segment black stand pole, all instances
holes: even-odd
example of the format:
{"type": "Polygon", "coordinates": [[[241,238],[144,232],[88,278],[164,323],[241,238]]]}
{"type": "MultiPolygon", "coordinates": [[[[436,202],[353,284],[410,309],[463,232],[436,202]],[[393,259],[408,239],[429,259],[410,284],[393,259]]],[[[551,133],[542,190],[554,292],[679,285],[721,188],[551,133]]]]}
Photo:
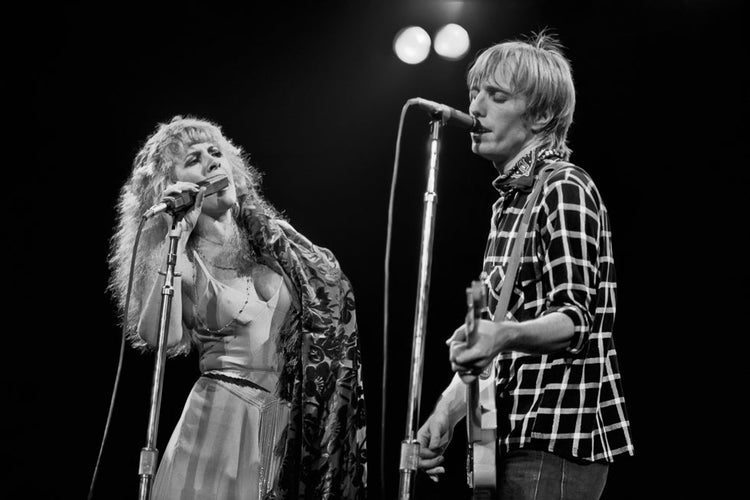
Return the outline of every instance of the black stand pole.
{"type": "Polygon", "coordinates": [[[172,219],[173,224],[169,236],[169,248],[168,252],[165,279],[161,294],[160,317],[158,340],[158,347],[152,381],[152,386],[150,400],[150,411],[148,423],[146,447],[142,448],[140,455],[139,470],[140,483],[139,488],[139,499],[146,500],[150,498],[152,482],[158,463],[158,453],[156,446],[161,399],[165,367],[169,321],[171,308],[171,303],[174,292],[173,286],[178,242],[182,231],[178,223],[180,218],[173,214],[172,219]]]}
{"type": "Polygon", "coordinates": [[[424,353],[424,340],[426,325],[432,256],[433,236],[437,198],[436,192],[438,169],[438,158],[441,128],[444,123],[437,118],[439,114],[433,116],[431,123],[430,150],[427,186],[424,198],[424,204],[416,310],[413,336],[408,411],[405,438],[401,443],[399,489],[398,500],[406,500],[413,497],[415,488],[415,478],[418,464],[420,445],[416,437],[419,421],[419,408],[421,393],[422,370],[424,353]]]}

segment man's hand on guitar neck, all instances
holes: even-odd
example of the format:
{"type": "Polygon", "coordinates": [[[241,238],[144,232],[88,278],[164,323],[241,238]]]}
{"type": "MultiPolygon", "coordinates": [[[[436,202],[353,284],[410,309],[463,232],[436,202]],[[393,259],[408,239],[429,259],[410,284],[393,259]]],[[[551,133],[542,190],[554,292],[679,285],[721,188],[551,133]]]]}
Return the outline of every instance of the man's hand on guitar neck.
{"type": "Polygon", "coordinates": [[[495,323],[487,320],[479,320],[477,326],[474,342],[470,347],[467,343],[466,329],[465,324],[456,329],[453,334],[446,342],[449,347],[449,358],[452,370],[458,373],[464,383],[471,383],[494,359],[505,344],[505,340],[515,334],[514,330],[518,323],[510,322],[495,323]]]}

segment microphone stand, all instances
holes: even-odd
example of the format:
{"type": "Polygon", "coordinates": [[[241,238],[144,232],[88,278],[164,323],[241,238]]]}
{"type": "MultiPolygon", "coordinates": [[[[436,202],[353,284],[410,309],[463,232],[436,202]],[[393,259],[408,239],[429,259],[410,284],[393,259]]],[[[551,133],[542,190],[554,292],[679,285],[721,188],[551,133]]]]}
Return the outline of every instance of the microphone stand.
{"type": "Polygon", "coordinates": [[[174,293],[173,287],[178,243],[182,230],[178,222],[182,217],[172,213],[172,228],[169,234],[169,246],[164,284],[162,288],[158,340],[158,347],[152,381],[146,446],[141,449],[139,465],[139,500],[148,500],[151,494],[152,481],[158,464],[158,452],[156,445],[162,390],[166,360],[167,342],[171,303],[174,293]]]}
{"type": "Polygon", "coordinates": [[[420,448],[420,444],[416,438],[419,420],[419,408],[421,393],[422,370],[424,354],[424,340],[426,325],[432,256],[433,236],[437,196],[436,190],[438,171],[438,158],[441,128],[445,123],[445,118],[442,113],[432,113],[429,156],[427,188],[424,197],[424,202],[417,295],[417,301],[414,324],[409,393],[409,402],[405,438],[401,443],[399,489],[398,500],[406,500],[413,497],[415,489],[415,478],[417,470],[420,448]]]}

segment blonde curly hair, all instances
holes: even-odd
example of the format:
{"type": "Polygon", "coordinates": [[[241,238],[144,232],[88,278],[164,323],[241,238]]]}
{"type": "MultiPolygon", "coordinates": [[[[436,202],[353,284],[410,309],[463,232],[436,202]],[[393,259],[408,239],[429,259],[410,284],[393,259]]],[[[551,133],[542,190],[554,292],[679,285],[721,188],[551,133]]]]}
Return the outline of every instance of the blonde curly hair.
{"type": "MultiPolygon", "coordinates": [[[[247,228],[248,220],[247,213],[257,214],[255,223],[266,224],[282,217],[262,196],[259,190],[262,175],[250,163],[247,155],[222,133],[220,126],[208,120],[194,117],[175,116],[167,123],[160,123],[135,156],[130,176],[121,189],[117,205],[118,219],[116,230],[111,240],[109,260],[110,272],[109,289],[116,299],[121,315],[125,314],[125,309],[133,249],[143,214],[152,206],[159,202],[165,188],[176,181],[174,165],[189,146],[200,142],[210,142],[217,146],[230,163],[237,193],[239,206],[233,213],[239,225],[250,236],[259,230],[247,228]]],[[[153,285],[157,272],[164,264],[166,248],[165,240],[170,227],[170,216],[162,213],[146,221],[143,226],[133,269],[132,288],[127,319],[122,316],[130,341],[137,347],[146,347],[135,331],[145,295],[153,285]]],[[[176,351],[187,352],[190,345],[181,345],[176,351]]]]}

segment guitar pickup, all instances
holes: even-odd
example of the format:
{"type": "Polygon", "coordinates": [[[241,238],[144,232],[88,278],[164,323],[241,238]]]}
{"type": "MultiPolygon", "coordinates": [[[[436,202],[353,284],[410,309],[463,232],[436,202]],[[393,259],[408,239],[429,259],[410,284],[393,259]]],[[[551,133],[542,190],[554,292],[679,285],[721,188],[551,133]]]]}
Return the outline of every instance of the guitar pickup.
{"type": "Polygon", "coordinates": [[[493,408],[485,408],[483,405],[481,408],[481,428],[484,430],[497,428],[497,410],[493,408]]]}

